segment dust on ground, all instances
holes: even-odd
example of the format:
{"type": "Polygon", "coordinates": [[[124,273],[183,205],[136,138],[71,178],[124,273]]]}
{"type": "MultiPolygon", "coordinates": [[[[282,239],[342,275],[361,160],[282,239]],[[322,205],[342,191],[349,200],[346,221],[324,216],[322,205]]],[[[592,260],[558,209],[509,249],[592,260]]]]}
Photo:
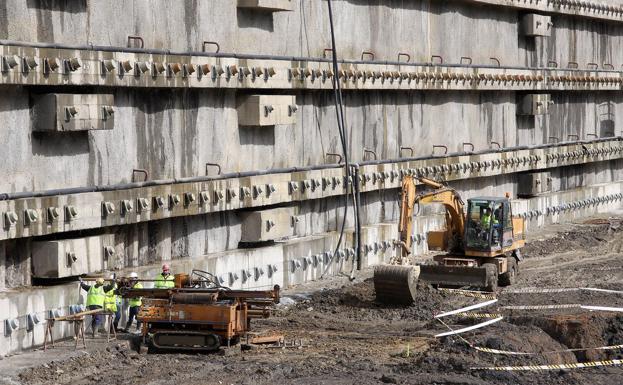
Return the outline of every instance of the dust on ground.
{"type": "MultiPolygon", "coordinates": [[[[610,367],[540,372],[516,372],[473,370],[474,367],[537,364],[555,364],[621,358],[623,350],[567,350],[623,344],[623,314],[614,312],[590,312],[577,308],[557,310],[523,311],[503,311],[505,305],[573,304],[623,307],[623,296],[589,291],[534,294],[499,293],[499,303],[484,309],[488,312],[504,312],[504,320],[486,328],[463,334],[465,341],[457,337],[434,338],[435,334],[449,329],[432,318],[434,314],[484,301],[439,291],[426,285],[420,285],[415,305],[407,307],[376,304],[370,271],[363,271],[354,282],[334,278],[284,292],[295,300],[288,306],[281,306],[270,319],[253,321],[255,332],[281,332],[289,339],[303,339],[304,347],[292,349],[276,349],[257,347],[243,352],[238,346],[213,354],[156,354],[140,355],[129,349],[127,342],[122,340],[106,344],[101,341],[88,341],[89,349],[74,351],[71,342],[47,352],[27,353],[0,361],[0,371],[8,374],[0,382],[30,385],[49,384],[168,384],[176,382],[187,384],[372,384],[386,383],[407,384],[609,384],[623,383],[623,367],[610,367]],[[507,356],[476,351],[466,343],[491,349],[537,353],[530,356],[507,356]],[[46,362],[28,363],[29,356],[48,354],[46,362]]],[[[532,240],[524,250],[525,260],[520,264],[521,273],[514,288],[545,287],[594,287],[623,290],[623,232],[619,218],[558,227],[532,240]]],[[[449,327],[458,328],[483,321],[454,316],[446,319],[449,327]]]]}

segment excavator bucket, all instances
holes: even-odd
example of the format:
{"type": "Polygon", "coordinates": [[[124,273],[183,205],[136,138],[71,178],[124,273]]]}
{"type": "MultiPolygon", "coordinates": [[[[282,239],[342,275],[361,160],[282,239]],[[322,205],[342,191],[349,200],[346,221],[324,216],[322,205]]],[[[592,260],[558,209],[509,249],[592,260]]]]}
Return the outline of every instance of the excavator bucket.
{"type": "Polygon", "coordinates": [[[377,301],[384,304],[392,304],[409,305],[413,303],[415,299],[416,288],[419,274],[419,266],[382,265],[375,266],[373,278],[377,301]]]}
{"type": "Polygon", "coordinates": [[[454,266],[432,265],[422,265],[420,268],[420,279],[430,284],[444,286],[470,286],[484,288],[490,287],[493,279],[497,280],[497,276],[494,277],[487,267],[468,267],[454,266]]]}

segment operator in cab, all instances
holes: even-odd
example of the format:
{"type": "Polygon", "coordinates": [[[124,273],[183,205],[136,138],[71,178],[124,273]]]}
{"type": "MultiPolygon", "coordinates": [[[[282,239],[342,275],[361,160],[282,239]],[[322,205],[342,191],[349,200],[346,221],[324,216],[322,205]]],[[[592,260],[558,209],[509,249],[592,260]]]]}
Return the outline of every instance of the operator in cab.
{"type": "Polygon", "coordinates": [[[481,228],[482,230],[482,235],[483,239],[488,240],[492,224],[494,228],[499,227],[499,222],[496,216],[492,214],[490,207],[485,207],[482,212],[480,219],[481,228]]]}
{"type": "Polygon", "coordinates": [[[480,220],[481,226],[484,231],[488,231],[490,228],[492,219],[491,210],[489,207],[485,207],[482,212],[480,220]]]}

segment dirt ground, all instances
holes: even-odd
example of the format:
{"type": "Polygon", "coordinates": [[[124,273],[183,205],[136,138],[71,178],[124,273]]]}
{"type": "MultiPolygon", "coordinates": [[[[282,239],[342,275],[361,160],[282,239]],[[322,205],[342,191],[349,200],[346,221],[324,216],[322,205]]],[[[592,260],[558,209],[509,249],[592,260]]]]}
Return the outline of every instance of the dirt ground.
{"type": "MultiPolygon", "coordinates": [[[[256,347],[244,352],[238,346],[213,354],[137,354],[122,340],[106,344],[101,341],[89,341],[89,349],[74,351],[70,342],[47,352],[30,352],[0,360],[0,384],[149,384],[377,384],[381,383],[410,384],[623,384],[623,367],[610,367],[532,372],[473,370],[474,367],[571,363],[606,359],[623,358],[623,350],[568,350],[623,344],[623,312],[591,312],[578,308],[546,310],[506,310],[503,306],[530,305],[573,304],[623,307],[623,295],[588,291],[536,294],[498,292],[498,303],[477,311],[504,315],[503,321],[462,335],[471,345],[501,350],[536,353],[528,356],[504,355],[478,351],[457,337],[434,338],[435,334],[449,330],[433,318],[434,314],[481,302],[486,299],[466,297],[421,285],[416,303],[409,307],[383,306],[375,302],[370,271],[363,271],[353,283],[343,278],[334,278],[283,292],[291,300],[280,306],[273,318],[254,321],[254,332],[282,332],[289,339],[302,339],[304,347],[287,349],[256,347]]],[[[623,228],[619,217],[572,224],[555,226],[532,237],[524,252],[525,260],[520,264],[521,273],[512,289],[533,288],[588,287],[623,290],[623,228]]],[[[485,321],[453,316],[443,319],[454,329],[485,321]]]]}

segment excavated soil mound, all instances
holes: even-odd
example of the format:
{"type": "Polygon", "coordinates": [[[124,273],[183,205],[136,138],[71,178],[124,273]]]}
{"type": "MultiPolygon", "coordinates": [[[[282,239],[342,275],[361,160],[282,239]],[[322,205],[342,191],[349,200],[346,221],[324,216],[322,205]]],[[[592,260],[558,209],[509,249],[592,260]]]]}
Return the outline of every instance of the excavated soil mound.
{"type": "MultiPolygon", "coordinates": [[[[434,314],[447,307],[451,308],[456,296],[447,296],[425,284],[419,284],[414,304],[410,306],[389,305],[376,302],[373,283],[371,278],[360,283],[348,286],[344,286],[339,289],[324,290],[311,296],[310,300],[299,303],[296,307],[306,309],[310,307],[317,313],[334,314],[339,313],[340,317],[358,321],[391,320],[409,319],[416,321],[430,320],[434,314]]],[[[465,300],[456,302],[465,303],[465,300]]]]}

